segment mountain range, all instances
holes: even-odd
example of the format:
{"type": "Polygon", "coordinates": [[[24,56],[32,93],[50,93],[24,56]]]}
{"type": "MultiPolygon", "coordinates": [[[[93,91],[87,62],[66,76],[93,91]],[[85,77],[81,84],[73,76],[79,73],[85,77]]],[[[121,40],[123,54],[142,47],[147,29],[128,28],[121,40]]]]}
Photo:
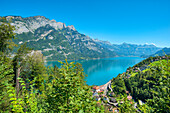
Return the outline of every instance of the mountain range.
{"type": "Polygon", "coordinates": [[[166,48],[162,48],[164,49],[158,51],[154,54],[151,56],[157,56],[155,55],[159,56],[170,55],[170,48],[164,47],[166,48]]]}
{"type": "Polygon", "coordinates": [[[146,57],[150,57],[161,56],[170,55],[170,48],[165,47],[165,48],[162,49],[151,55],[141,55],[141,57],[148,58],[146,57]]]}
{"type": "Polygon", "coordinates": [[[15,43],[20,45],[26,42],[27,42],[27,45],[35,50],[37,50],[41,51],[48,61],[49,60],[63,60],[67,58],[68,60],[81,59],[103,58],[111,57],[124,56],[134,56],[149,55],[153,54],[162,48],[157,47],[153,44],[149,45],[147,44],[143,45],[129,44],[125,43],[121,44],[111,44],[110,42],[106,41],[102,41],[97,39],[93,39],[86,35],[78,32],[73,25],[66,26],[65,24],[60,22],[56,22],[55,20],[50,20],[47,18],[43,16],[38,16],[28,17],[24,18],[20,16],[6,16],[5,18],[9,21],[10,19],[11,25],[15,26],[16,30],[14,31],[16,34],[17,39],[14,40],[15,43]]]}

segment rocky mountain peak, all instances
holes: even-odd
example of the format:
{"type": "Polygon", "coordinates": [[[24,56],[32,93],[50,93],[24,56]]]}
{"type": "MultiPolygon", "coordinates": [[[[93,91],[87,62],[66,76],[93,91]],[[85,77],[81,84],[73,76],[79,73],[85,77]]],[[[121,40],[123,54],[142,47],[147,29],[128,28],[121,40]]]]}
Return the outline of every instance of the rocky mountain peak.
{"type": "Polygon", "coordinates": [[[107,45],[105,44],[109,45],[113,45],[108,41],[104,41],[96,39],[93,39],[94,41],[98,43],[104,44],[107,45]]]}
{"type": "Polygon", "coordinates": [[[51,22],[56,22],[56,20],[52,19],[51,22]]]}
{"type": "Polygon", "coordinates": [[[22,20],[22,17],[20,16],[6,16],[4,17],[8,20],[11,19],[15,19],[22,20]]]}
{"type": "MultiPolygon", "coordinates": [[[[12,19],[12,23],[10,23],[16,27],[16,29],[15,33],[20,34],[30,32],[34,33],[35,30],[39,28],[44,26],[49,25],[55,29],[57,30],[60,29],[66,28],[66,27],[65,23],[59,22],[54,21],[56,20],[50,20],[47,18],[43,16],[36,16],[28,17],[24,18],[20,16],[6,16],[7,20],[12,19]]],[[[68,26],[70,29],[75,30],[74,26],[68,26]]]]}
{"type": "Polygon", "coordinates": [[[92,39],[88,36],[84,34],[79,33],[75,28],[73,25],[66,26],[65,23],[59,22],[54,21],[56,20],[50,20],[47,18],[43,16],[38,16],[28,17],[24,18],[20,16],[6,16],[7,19],[11,18],[12,19],[12,23],[10,23],[16,27],[16,28],[15,32],[17,36],[15,37],[19,38],[15,40],[15,43],[20,44],[27,42],[28,46],[35,49],[36,50],[40,50],[48,60],[64,60],[65,58],[70,59],[76,59],[97,58],[102,58],[118,56],[140,56],[144,54],[148,55],[154,53],[161,48],[154,47],[154,44],[150,45],[139,45],[124,43],[119,45],[117,44],[112,44],[109,42],[96,39],[92,39]]]}
{"type": "Polygon", "coordinates": [[[27,20],[30,19],[37,19],[35,20],[40,19],[44,19],[49,21],[49,19],[43,16],[38,15],[36,16],[32,16],[24,18],[22,18],[27,20]]]}
{"type": "Polygon", "coordinates": [[[75,31],[76,30],[74,26],[72,25],[67,26],[68,28],[74,30],[75,31]]]}

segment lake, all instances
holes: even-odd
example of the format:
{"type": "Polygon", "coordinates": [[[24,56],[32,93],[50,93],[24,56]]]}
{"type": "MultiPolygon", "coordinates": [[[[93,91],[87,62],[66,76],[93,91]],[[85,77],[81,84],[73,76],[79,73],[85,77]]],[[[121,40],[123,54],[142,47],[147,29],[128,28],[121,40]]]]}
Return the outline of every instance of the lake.
{"type": "MultiPolygon", "coordinates": [[[[128,67],[131,66],[135,65],[135,64],[140,62],[140,61],[144,60],[144,58],[134,57],[116,57],[112,58],[97,59],[93,60],[82,60],[74,61],[81,63],[83,68],[84,68],[84,71],[88,76],[84,79],[88,82],[85,82],[89,85],[102,85],[106,83],[114,77],[118,76],[117,75],[122,73],[125,72],[128,67]]],[[[52,66],[57,65],[59,68],[61,64],[56,61],[48,61],[46,64],[46,66],[52,66]]]]}

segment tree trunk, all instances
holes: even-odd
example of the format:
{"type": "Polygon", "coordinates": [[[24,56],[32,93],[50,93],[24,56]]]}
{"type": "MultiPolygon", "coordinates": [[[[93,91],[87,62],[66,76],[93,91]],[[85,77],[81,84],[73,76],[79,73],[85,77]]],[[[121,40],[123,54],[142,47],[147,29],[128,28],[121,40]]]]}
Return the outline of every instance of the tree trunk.
{"type": "Polygon", "coordinates": [[[17,97],[18,99],[19,89],[19,79],[18,79],[20,76],[21,67],[18,67],[16,73],[16,89],[17,93],[16,91],[17,97]]]}

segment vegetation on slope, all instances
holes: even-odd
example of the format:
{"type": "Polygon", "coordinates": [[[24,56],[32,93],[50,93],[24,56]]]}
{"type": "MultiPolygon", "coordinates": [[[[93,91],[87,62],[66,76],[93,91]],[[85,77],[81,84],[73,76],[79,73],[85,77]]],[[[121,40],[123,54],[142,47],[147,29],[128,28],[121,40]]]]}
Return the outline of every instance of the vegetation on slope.
{"type": "MultiPolygon", "coordinates": [[[[64,59],[72,60],[85,59],[100,58],[115,57],[116,55],[114,51],[111,51],[104,47],[103,47],[95,42],[94,40],[89,37],[85,35],[80,33],[74,29],[72,29],[64,24],[65,23],[55,22],[50,20],[42,16],[38,16],[25,18],[14,16],[12,16],[11,20],[13,25],[16,27],[16,31],[15,29],[17,39],[13,40],[16,44],[20,45],[26,42],[27,42],[27,46],[33,49],[34,50],[40,50],[46,58],[48,60],[66,60],[64,59]],[[61,28],[61,24],[63,25],[61,28]]],[[[15,53],[19,47],[18,47],[14,49],[15,53]]],[[[5,17],[8,19],[11,17],[5,17]]],[[[0,18],[0,22],[2,21],[0,18]]]]}
{"type": "MultiPolygon", "coordinates": [[[[6,19],[12,18],[11,20],[12,24],[16,27],[16,31],[15,29],[17,39],[13,40],[16,44],[20,45],[26,42],[27,42],[27,46],[30,47],[35,50],[40,50],[46,58],[48,60],[66,60],[64,59],[73,60],[84,59],[101,58],[105,58],[119,56],[133,56],[150,55],[161,49],[152,44],[150,45],[146,45],[148,44],[142,45],[130,44],[124,43],[119,45],[115,44],[111,44],[110,42],[93,39],[85,35],[80,33],[72,26],[74,28],[70,28],[70,26],[66,26],[64,23],[53,21],[55,20],[50,20],[42,16],[27,17],[25,18],[18,16],[7,16],[6,19]]],[[[16,52],[19,47],[13,50],[15,51],[16,52]]]]}
{"type": "Polygon", "coordinates": [[[169,82],[170,72],[170,59],[169,61],[170,56],[165,56],[161,57],[151,57],[135,65],[134,67],[130,68],[127,69],[126,73],[124,73],[118,76],[112,80],[112,84],[113,92],[117,94],[118,95],[126,95],[127,90],[131,95],[135,101],[142,100],[145,104],[145,109],[139,107],[140,110],[148,112],[163,112],[167,113],[170,111],[169,94],[169,86],[170,80],[169,82]],[[147,111],[146,109],[147,107],[147,111]]]}
{"type": "Polygon", "coordinates": [[[31,52],[29,48],[26,47],[26,44],[24,44],[18,49],[16,54],[14,58],[10,58],[10,50],[12,50],[13,44],[12,39],[14,39],[13,28],[9,23],[4,22],[4,23],[0,25],[0,35],[1,39],[0,48],[0,112],[16,112],[14,113],[23,112],[31,112],[37,113],[46,112],[50,113],[59,112],[79,113],[90,112],[104,112],[103,106],[97,104],[92,97],[92,94],[90,86],[87,86],[84,80],[84,75],[83,70],[80,64],[69,63],[71,64],[61,62],[62,66],[61,68],[55,67],[49,68],[51,67],[45,68],[43,61],[43,55],[38,52],[31,52]]]}
{"type": "MultiPolygon", "coordinates": [[[[14,32],[13,34],[14,27],[5,21],[0,26],[0,81],[0,112],[66,112],[74,113],[93,112],[104,112],[104,108],[101,104],[97,104],[92,97],[91,87],[87,86],[84,80],[84,75],[83,70],[80,64],[69,63],[65,63],[61,62],[63,64],[61,68],[55,67],[44,67],[43,56],[40,52],[31,52],[29,48],[28,49],[25,42],[17,51],[14,58],[11,58],[10,53],[15,45],[12,40],[15,39],[14,32]]],[[[155,112],[169,112],[170,109],[169,104],[169,87],[170,65],[168,55],[162,60],[158,60],[159,57],[155,58],[156,57],[147,59],[131,68],[128,69],[126,73],[120,75],[112,80],[112,86],[113,92],[117,95],[119,111],[122,112],[155,112]],[[125,96],[127,89],[136,101],[140,99],[146,103],[138,107],[138,109],[134,108],[132,100],[128,100],[125,96]],[[128,76],[132,74],[135,76],[128,76]]]]}

